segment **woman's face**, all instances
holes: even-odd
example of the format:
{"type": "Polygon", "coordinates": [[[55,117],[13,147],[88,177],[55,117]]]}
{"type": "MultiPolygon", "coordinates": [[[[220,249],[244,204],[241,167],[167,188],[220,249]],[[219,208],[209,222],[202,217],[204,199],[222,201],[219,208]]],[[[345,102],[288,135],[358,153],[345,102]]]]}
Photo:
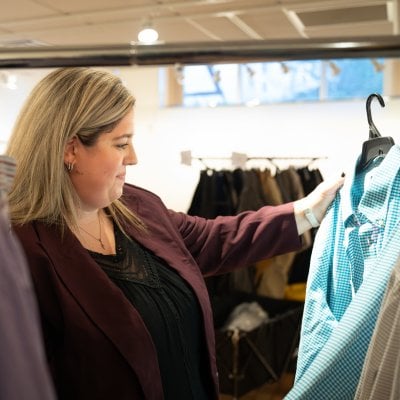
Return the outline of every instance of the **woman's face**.
{"type": "Polygon", "coordinates": [[[74,167],[70,174],[70,178],[81,201],[82,207],[85,211],[106,207],[113,201],[117,199],[122,195],[127,165],[133,165],[137,163],[137,158],[132,144],[133,128],[133,109],[120,122],[112,131],[100,135],[97,141],[94,145],[89,147],[82,144],[79,139],[75,138],[72,145],[74,154],[74,167]]]}

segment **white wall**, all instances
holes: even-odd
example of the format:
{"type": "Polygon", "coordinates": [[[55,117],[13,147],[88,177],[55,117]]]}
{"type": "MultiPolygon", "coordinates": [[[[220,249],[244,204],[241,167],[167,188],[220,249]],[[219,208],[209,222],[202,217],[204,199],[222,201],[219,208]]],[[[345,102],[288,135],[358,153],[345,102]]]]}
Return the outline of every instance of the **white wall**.
{"type": "MultiPolygon", "coordinates": [[[[126,180],[157,192],[169,207],[182,211],[188,208],[203,165],[194,159],[192,166],[181,165],[180,151],[191,150],[194,156],[230,157],[232,152],[246,153],[250,157],[268,157],[272,156],[293,157],[315,156],[328,157],[313,164],[319,167],[325,177],[336,175],[351,168],[360,152],[363,143],[368,137],[368,127],[364,101],[304,103],[269,105],[252,108],[240,107],[229,107],[194,109],[170,108],[159,108],[158,83],[158,69],[151,67],[125,67],[111,69],[120,75],[137,99],[135,115],[135,136],[134,141],[139,159],[139,165],[130,168],[126,180]]],[[[42,70],[16,71],[18,78],[18,89],[12,91],[0,86],[0,140],[7,141],[19,108],[33,84],[47,72],[42,70]]],[[[385,99],[387,107],[381,108],[377,101],[372,103],[372,113],[375,124],[383,136],[391,136],[400,144],[400,99],[385,99]]],[[[219,163],[210,161],[209,166],[229,168],[231,163],[227,160],[219,163]]],[[[268,162],[254,161],[249,166],[268,166],[268,162]]],[[[287,163],[281,162],[283,168],[287,163]]]]}

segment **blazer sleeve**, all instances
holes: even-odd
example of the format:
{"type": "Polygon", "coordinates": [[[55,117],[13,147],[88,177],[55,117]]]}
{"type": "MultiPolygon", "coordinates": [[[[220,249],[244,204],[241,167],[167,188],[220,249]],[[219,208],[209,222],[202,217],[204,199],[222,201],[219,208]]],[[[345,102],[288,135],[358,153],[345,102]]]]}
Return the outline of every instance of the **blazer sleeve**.
{"type": "Polygon", "coordinates": [[[187,248],[198,264],[204,275],[210,275],[228,272],[236,268],[250,265],[255,262],[277,255],[301,249],[301,240],[298,234],[293,211],[293,202],[276,206],[266,206],[256,211],[247,211],[234,216],[222,216],[211,220],[170,211],[170,216],[180,233],[187,248]]]}

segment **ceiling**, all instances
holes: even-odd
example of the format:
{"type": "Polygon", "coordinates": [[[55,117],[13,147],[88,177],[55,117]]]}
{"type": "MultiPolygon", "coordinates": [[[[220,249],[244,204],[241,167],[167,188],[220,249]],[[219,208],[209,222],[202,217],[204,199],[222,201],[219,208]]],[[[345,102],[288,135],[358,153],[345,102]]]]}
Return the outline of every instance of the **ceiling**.
{"type": "Polygon", "coordinates": [[[157,64],[181,61],[204,61],[213,57],[229,59],[260,56],[302,58],[318,55],[317,49],[323,48],[330,53],[346,47],[346,41],[351,42],[352,51],[375,50],[395,55],[399,52],[400,40],[400,0],[180,0],[1,0],[0,27],[0,67],[21,66],[51,66],[51,60],[65,63],[68,57],[70,64],[77,63],[84,58],[82,48],[88,62],[103,59],[103,63],[130,63],[157,64]],[[137,35],[141,27],[150,21],[159,33],[159,41],[156,45],[146,46],[137,43],[137,35]]]}

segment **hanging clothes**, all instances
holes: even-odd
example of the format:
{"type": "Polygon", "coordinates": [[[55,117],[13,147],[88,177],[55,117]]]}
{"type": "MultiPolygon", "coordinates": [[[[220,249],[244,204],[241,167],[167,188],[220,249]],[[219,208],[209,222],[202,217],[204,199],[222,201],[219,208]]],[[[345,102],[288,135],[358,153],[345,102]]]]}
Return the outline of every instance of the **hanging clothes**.
{"type": "Polygon", "coordinates": [[[315,239],[307,285],[307,291],[302,324],[295,383],[285,400],[294,400],[353,399],[388,279],[400,253],[400,175],[399,171],[400,159],[400,146],[394,145],[385,158],[379,157],[372,161],[367,167],[356,173],[358,161],[353,172],[347,175],[346,181],[324,218],[315,239]]]}
{"type": "MultiPolygon", "coordinates": [[[[200,177],[187,213],[190,215],[199,216],[211,219],[221,215],[236,215],[239,203],[239,194],[245,184],[246,186],[245,177],[239,169],[234,171],[224,170],[216,170],[208,168],[200,172],[200,177]]],[[[236,290],[240,290],[250,292],[254,290],[253,278],[249,273],[250,271],[246,269],[235,274],[231,273],[204,278],[211,298],[223,294],[227,294],[236,290]]]]}
{"type": "Polygon", "coordinates": [[[399,374],[400,366],[400,257],[399,257],[390,277],[389,283],[381,306],[376,325],[369,347],[354,400],[396,400],[400,399],[400,378],[399,374]]]}
{"type": "Polygon", "coordinates": [[[276,178],[268,168],[263,170],[258,170],[259,178],[263,192],[264,197],[267,205],[275,205],[282,204],[283,200],[281,190],[277,182],[276,178]]]}
{"type": "Polygon", "coordinates": [[[301,181],[304,193],[304,195],[307,195],[312,192],[317,185],[323,181],[323,177],[320,170],[317,168],[302,167],[297,169],[297,173],[299,174],[301,181]]]}
{"type": "MultiPolygon", "coordinates": [[[[305,193],[303,188],[303,184],[300,176],[296,169],[292,165],[290,167],[284,170],[280,171],[276,174],[276,178],[280,188],[283,198],[283,202],[290,202],[295,201],[301,199],[305,197],[305,193]]],[[[303,242],[302,250],[304,250],[311,247],[312,243],[312,240],[310,231],[306,231],[302,236],[302,244],[303,242]]]]}
{"type": "MultiPolygon", "coordinates": [[[[285,294],[285,289],[288,281],[288,277],[296,252],[290,252],[263,260],[255,264],[256,272],[256,280],[257,294],[277,299],[283,299],[285,294]]],[[[283,203],[283,196],[275,175],[274,177],[270,170],[266,169],[258,172],[261,185],[267,205],[273,206],[283,203]]]]}
{"type": "MultiPolygon", "coordinates": [[[[310,247],[300,252],[297,252],[291,266],[287,290],[293,288],[297,291],[298,284],[301,284],[301,293],[303,300],[305,293],[304,287],[306,280],[307,282],[309,268],[313,246],[310,247]]],[[[319,169],[317,168],[302,167],[297,169],[299,175],[304,189],[304,196],[308,195],[313,190],[323,181],[323,177],[319,169]]],[[[314,242],[318,228],[313,228],[310,232],[312,244],[314,242]]],[[[286,297],[290,298],[287,292],[286,293],[286,297]]]]}
{"type": "MultiPolygon", "coordinates": [[[[277,170],[274,176],[269,169],[260,170],[256,168],[248,169],[237,168],[233,170],[215,170],[208,168],[200,172],[200,177],[187,213],[213,219],[219,215],[234,215],[242,211],[251,210],[256,210],[265,205],[278,205],[284,203],[282,192],[286,192],[286,202],[294,201],[304,197],[305,192],[313,190],[322,180],[322,175],[318,169],[311,170],[307,167],[296,168],[290,167],[284,170],[277,170]],[[305,183],[306,189],[302,190],[305,183]]],[[[309,264],[305,262],[306,258],[302,257],[296,260],[299,255],[311,249],[314,236],[308,232],[302,235],[303,246],[301,252],[294,252],[270,258],[247,268],[224,276],[217,276],[205,279],[211,296],[237,291],[242,291],[280,299],[284,298],[294,263],[296,267],[296,281],[307,277],[309,264]]]]}
{"type": "Polygon", "coordinates": [[[237,169],[233,171],[233,174],[236,178],[241,180],[241,185],[238,192],[238,203],[236,213],[239,213],[243,211],[256,210],[266,205],[266,201],[257,170],[253,169],[247,170],[237,169]]]}
{"type": "MultiPolygon", "coordinates": [[[[257,210],[266,205],[266,201],[264,195],[257,170],[253,169],[248,170],[236,169],[232,172],[235,189],[236,188],[238,199],[236,214],[244,211],[257,210]]],[[[237,291],[256,294],[256,282],[255,273],[256,275],[255,265],[252,265],[245,268],[233,271],[229,275],[229,279],[234,290],[237,291]]]]}
{"type": "MultiPolygon", "coordinates": [[[[277,256],[267,260],[262,261],[256,264],[257,294],[268,296],[279,299],[291,298],[293,290],[289,290],[288,285],[294,271],[299,276],[304,277],[304,283],[308,273],[309,264],[304,263],[300,263],[300,256],[305,252],[311,251],[314,235],[310,232],[305,232],[302,236],[302,241],[303,245],[300,251],[277,256]],[[292,271],[296,261],[296,270],[292,271]]],[[[267,193],[279,191],[280,197],[280,203],[276,203],[278,197],[274,196],[271,200],[276,202],[270,205],[280,204],[284,202],[296,201],[304,197],[307,189],[307,194],[315,188],[320,182],[318,177],[323,177],[318,170],[310,170],[306,167],[298,168],[291,166],[284,170],[278,171],[274,177],[260,175],[265,193],[265,197],[268,198],[267,193]],[[306,189],[303,188],[306,183],[306,189]]],[[[304,298],[305,284],[302,284],[300,297],[304,298]]],[[[297,281],[302,278],[296,278],[297,281]]]]}
{"type": "Polygon", "coordinates": [[[13,176],[11,176],[12,162],[8,156],[0,156],[0,310],[0,399],[55,400],[56,396],[47,366],[39,317],[34,290],[21,246],[10,230],[10,223],[7,211],[6,193],[11,185],[13,176]]]}
{"type": "Polygon", "coordinates": [[[237,197],[230,172],[224,171],[218,171],[210,169],[201,170],[199,181],[196,187],[188,212],[189,215],[195,215],[207,218],[214,218],[220,215],[234,215],[237,207],[237,197]]]}
{"type": "Polygon", "coordinates": [[[21,249],[9,230],[7,220],[0,214],[0,255],[1,259],[0,266],[0,399],[17,399],[46,400],[55,399],[55,394],[47,367],[44,351],[36,302],[30,278],[21,249]]]}

